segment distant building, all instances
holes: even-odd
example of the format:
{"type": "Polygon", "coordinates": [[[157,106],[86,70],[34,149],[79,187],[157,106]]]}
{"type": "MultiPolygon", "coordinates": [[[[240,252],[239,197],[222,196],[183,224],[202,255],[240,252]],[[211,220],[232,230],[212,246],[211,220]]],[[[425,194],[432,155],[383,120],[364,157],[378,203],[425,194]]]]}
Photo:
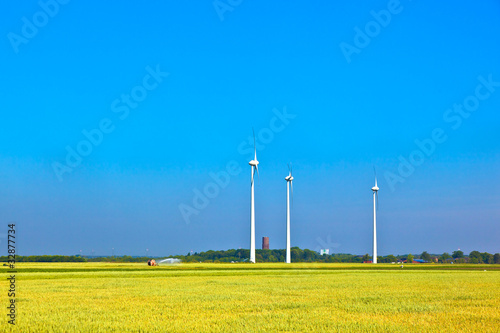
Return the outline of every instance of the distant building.
{"type": "Polygon", "coordinates": [[[321,249],[320,251],[320,255],[325,255],[323,254],[329,255],[329,249],[321,249]]]}
{"type": "Polygon", "coordinates": [[[263,237],[262,240],[262,249],[269,249],[269,237],[263,237]]]}

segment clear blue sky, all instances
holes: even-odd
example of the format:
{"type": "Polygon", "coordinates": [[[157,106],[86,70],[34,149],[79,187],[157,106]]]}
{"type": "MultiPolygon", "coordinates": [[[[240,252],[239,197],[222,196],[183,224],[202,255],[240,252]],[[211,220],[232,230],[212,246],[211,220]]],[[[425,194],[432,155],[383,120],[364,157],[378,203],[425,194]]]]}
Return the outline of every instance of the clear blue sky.
{"type": "Polygon", "coordinates": [[[253,127],[258,135],[260,176],[256,184],[256,236],[258,249],[262,236],[269,236],[271,248],[285,248],[285,206],[287,162],[294,163],[294,204],[292,214],[292,246],[314,249],[330,247],[333,252],[371,254],[373,165],[379,177],[379,255],[464,250],[500,252],[500,58],[500,3],[496,1],[467,2],[381,1],[362,2],[342,1],[234,1],[220,0],[216,9],[212,1],[185,2],[159,1],[108,3],[73,1],[55,6],[53,0],[43,7],[36,1],[6,1],[0,4],[1,51],[0,56],[0,214],[4,238],[10,221],[18,223],[18,247],[21,254],[111,254],[152,255],[184,254],[189,251],[249,248],[250,174],[248,141],[253,127]],[[236,169],[223,187],[213,188],[211,174],[226,170],[228,164],[236,169]],[[207,186],[216,193],[194,208],[195,191],[207,186]],[[184,219],[180,208],[190,206],[196,213],[184,219]],[[87,156],[70,157],[67,165],[68,148],[87,156]],[[94,133],[92,144],[82,132],[94,133]],[[283,122],[275,114],[289,114],[283,122]],[[428,143],[420,149],[414,140],[428,143]],[[107,133],[90,132],[99,127],[107,133]]]}

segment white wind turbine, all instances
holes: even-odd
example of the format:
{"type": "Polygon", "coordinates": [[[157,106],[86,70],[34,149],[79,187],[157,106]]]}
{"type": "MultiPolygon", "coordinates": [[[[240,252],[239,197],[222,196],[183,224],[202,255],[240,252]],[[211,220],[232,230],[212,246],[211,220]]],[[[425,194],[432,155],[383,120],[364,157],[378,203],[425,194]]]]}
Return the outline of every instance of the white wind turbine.
{"type": "Polygon", "coordinates": [[[372,189],[373,193],[373,258],[372,262],[377,265],[377,243],[376,224],[376,213],[378,206],[378,193],[379,187],[377,186],[377,182],[376,171],[375,174],[375,185],[372,189]]]}
{"type": "Polygon", "coordinates": [[[249,164],[251,167],[251,227],[250,250],[250,262],[255,263],[255,215],[254,194],[254,176],[256,171],[258,175],[258,165],[259,163],[257,159],[256,152],[256,147],[255,132],[253,132],[254,140],[254,159],[249,162],[249,164]]]}
{"type": "Polygon", "coordinates": [[[288,165],[289,169],[289,174],[285,179],[287,182],[287,228],[286,249],[286,263],[291,263],[290,242],[290,190],[291,188],[292,199],[293,197],[293,189],[292,180],[293,182],[292,169],[291,164],[288,165]]]}

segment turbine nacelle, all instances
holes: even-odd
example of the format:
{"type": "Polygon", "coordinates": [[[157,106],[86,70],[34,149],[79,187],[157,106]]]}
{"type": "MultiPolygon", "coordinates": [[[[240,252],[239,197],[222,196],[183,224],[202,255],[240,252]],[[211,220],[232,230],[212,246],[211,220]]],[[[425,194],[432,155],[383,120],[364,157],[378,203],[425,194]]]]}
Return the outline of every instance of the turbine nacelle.
{"type": "Polygon", "coordinates": [[[286,177],[285,178],[286,181],[291,181],[289,182],[293,181],[294,178],[290,175],[286,177]]]}
{"type": "Polygon", "coordinates": [[[249,165],[257,167],[257,166],[259,163],[259,161],[255,160],[251,160],[249,163],[249,165]]]}
{"type": "Polygon", "coordinates": [[[379,187],[375,185],[376,186],[372,187],[372,191],[377,192],[379,189],[379,187]]]}

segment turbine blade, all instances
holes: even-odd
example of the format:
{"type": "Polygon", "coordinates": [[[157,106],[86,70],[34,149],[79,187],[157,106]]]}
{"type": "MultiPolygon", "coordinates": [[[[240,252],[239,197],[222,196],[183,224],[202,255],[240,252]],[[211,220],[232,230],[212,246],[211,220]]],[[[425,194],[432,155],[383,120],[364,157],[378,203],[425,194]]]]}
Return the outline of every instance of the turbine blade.
{"type": "Polygon", "coordinates": [[[375,166],[373,166],[374,173],[375,179],[375,187],[377,187],[377,176],[375,166]]]}
{"type": "Polygon", "coordinates": [[[376,193],[376,210],[378,211],[379,206],[378,197],[378,190],[376,193]]]}
{"type": "MultiPolygon", "coordinates": [[[[258,168],[258,166],[255,166],[255,169],[257,173],[259,181],[260,181],[260,176],[258,168]]],[[[255,175],[255,170],[254,173],[255,175]]]]}
{"type": "Polygon", "coordinates": [[[256,138],[254,128],[252,128],[254,141],[254,158],[257,162],[256,151],[256,138]]]}

